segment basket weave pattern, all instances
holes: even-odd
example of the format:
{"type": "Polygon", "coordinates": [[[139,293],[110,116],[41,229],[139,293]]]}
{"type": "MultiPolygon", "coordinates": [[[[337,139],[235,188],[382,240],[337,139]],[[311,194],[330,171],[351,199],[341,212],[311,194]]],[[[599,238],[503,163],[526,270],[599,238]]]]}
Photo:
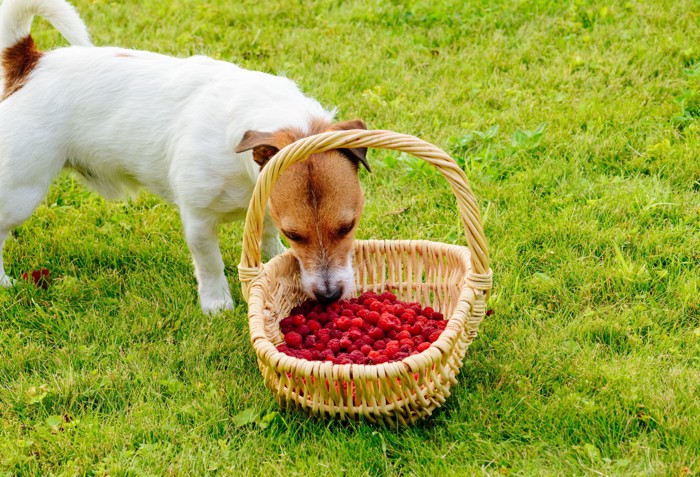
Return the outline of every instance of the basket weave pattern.
{"type": "Polygon", "coordinates": [[[323,133],[299,140],[283,149],[261,171],[246,218],[242,256],[239,271],[244,296],[248,302],[251,339],[265,383],[273,392],[281,405],[299,407],[315,415],[326,415],[352,419],[363,417],[373,422],[409,424],[429,415],[446,400],[460,370],[466,350],[476,335],[479,324],[484,316],[491,285],[488,252],[477,204],[463,172],[449,156],[438,148],[415,137],[388,131],[353,130],[323,133]],[[449,321],[440,338],[425,351],[400,361],[374,365],[335,365],[329,362],[303,360],[278,352],[275,346],[284,341],[277,323],[306,298],[301,286],[298,263],[289,250],[263,265],[260,253],[260,241],[266,204],[273,184],[287,167],[314,154],[332,149],[349,147],[376,147],[404,151],[430,162],[441,172],[452,188],[465,229],[468,247],[419,240],[359,240],[355,241],[354,260],[357,292],[392,290],[401,301],[416,301],[442,312],[449,321]]]}

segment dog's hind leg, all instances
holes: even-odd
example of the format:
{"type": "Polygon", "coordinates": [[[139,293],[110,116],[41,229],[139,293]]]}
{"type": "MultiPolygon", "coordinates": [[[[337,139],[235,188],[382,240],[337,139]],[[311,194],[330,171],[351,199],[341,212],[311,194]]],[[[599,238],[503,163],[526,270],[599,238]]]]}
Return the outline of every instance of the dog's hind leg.
{"type": "Polygon", "coordinates": [[[11,231],[21,225],[29,217],[45,196],[48,189],[48,184],[43,184],[34,186],[14,187],[10,187],[0,179],[0,286],[8,287],[14,284],[12,280],[6,273],[4,268],[3,253],[4,245],[11,231]]]}
{"type": "Polygon", "coordinates": [[[12,281],[9,276],[7,276],[4,268],[3,255],[3,251],[5,242],[7,238],[8,233],[0,230],[0,286],[4,287],[8,287],[12,285],[12,281]]]}
{"type": "Polygon", "coordinates": [[[193,258],[198,287],[201,308],[206,313],[214,313],[221,310],[234,308],[234,304],[224,272],[224,265],[219,246],[217,234],[217,222],[209,217],[205,218],[193,211],[182,208],[180,212],[184,230],[185,238],[193,258]]]}

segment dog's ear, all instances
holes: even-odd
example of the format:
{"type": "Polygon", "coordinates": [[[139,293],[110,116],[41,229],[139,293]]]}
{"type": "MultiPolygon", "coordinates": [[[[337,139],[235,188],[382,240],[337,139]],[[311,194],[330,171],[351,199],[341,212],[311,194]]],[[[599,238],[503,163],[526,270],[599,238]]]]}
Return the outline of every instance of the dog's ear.
{"type": "Polygon", "coordinates": [[[246,131],[241,141],[235,149],[236,154],[252,150],[254,160],[261,168],[280,150],[273,143],[275,138],[273,133],[255,131],[251,130],[246,131]]]}
{"type": "MultiPolygon", "coordinates": [[[[356,165],[360,163],[371,173],[371,170],[366,157],[367,152],[367,148],[347,148],[338,150],[342,153],[356,165]]],[[[367,129],[364,121],[357,119],[347,121],[334,124],[328,129],[332,131],[359,129],[367,129]]]]}

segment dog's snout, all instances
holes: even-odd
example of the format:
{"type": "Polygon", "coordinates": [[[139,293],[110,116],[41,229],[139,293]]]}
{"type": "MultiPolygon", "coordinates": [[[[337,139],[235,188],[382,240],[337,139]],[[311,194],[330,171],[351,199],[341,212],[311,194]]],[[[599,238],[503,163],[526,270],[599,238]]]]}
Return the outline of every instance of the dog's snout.
{"type": "Polygon", "coordinates": [[[318,302],[324,305],[332,303],[337,301],[341,298],[342,294],[342,288],[338,288],[334,290],[330,290],[327,292],[320,291],[318,290],[314,290],[314,294],[318,302]]]}

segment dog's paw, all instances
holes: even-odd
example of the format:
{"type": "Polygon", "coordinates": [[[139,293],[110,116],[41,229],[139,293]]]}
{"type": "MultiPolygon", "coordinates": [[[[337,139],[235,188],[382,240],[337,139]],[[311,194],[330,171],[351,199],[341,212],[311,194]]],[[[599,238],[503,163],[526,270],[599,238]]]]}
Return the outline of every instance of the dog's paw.
{"type": "Polygon", "coordinates": [[[283,244],[278,236],[273,239],[263,240],[262,247],[262,252],[264,260],[270,259],[280,254],[285,252],[287,249],[283,244]]]}
{"type": "Polygon", "coordinates": [[[201,305],[202,311],[206,314],[211,315],[226,310],[233,310],[235,306],[233,299],[229,296],[225,296],[217,299],[207,298],[209,299],[203,298],[201,300],[201,305]]]}
{"type": "Polygon", "coordinates": [[[13,287],[15,285],[16,281],[8,276],[9,275],[3,275],[1,276],[0,277],[0,287],[7,288],[13,287]]]}

